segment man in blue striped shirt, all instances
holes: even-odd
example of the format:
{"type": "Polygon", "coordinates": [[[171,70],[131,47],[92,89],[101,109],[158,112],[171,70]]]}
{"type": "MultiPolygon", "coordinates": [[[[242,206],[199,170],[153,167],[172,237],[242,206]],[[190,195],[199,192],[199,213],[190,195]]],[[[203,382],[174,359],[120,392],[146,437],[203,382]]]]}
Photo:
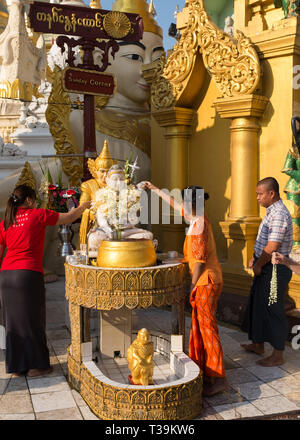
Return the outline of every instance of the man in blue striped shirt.
{"type": "Polygon", "coordinates": [[[252,344],[241,344],[244,349],[262,355],[264,351],[264,342],[269,342],[273,348],[273,353],[268,357],[257,361],[258,364],[267,367],[284,364],[283,354],[287,332],[287,322],[285,314],[285,293],[292,274],[291,270],[286,266],[279,264],[277,268],[277,302],[269,305],[270,286],[273,267],[271,263],[272,253],[277,251],[288,257],[292,247],[293,233],[293,226],[290,214],[280,198],[278,182],[271,176],[258,182],[256,191],[258,203],[267,209],[267,213],[260,225],[254,249],[254,254],[248,266],[253,269],[254,277],[242,329],[247,332],[252,344]]]}

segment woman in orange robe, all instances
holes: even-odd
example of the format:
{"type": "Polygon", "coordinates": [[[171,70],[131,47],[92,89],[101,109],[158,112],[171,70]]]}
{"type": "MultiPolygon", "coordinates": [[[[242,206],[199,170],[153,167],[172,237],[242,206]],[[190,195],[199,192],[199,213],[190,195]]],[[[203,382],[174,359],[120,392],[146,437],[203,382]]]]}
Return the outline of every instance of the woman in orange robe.
{"type": "MultiPolygon", "coordinates": [[[[215,242],[212,229],[206,214],[196,216],[197,197],[203,197],[203,188],[196,186],[185,188],[182,192],[182,197],[184,201],[187,189],[192,196],[191,200],[192,212],[189,216],[183,209],[184,204],[179,204],[171,197],[147,181],[144,187],[153,191],[183,215],[190,225],[184,244],[184,257],[189,266],[192,279],[190,298],[190,303],[192,307],[192,324],[189,343],[189,357],[202,369],[204,376],[204,386],[203,395],[210,396],[222,392],[227,388],[227,382],[225,376],[224,358],[216,320],[217,303],[223,287],[222,271],[217,256],[215,242]]],[[[209,196],[206,192],[203,199],[207,200],[209,196]]]]}

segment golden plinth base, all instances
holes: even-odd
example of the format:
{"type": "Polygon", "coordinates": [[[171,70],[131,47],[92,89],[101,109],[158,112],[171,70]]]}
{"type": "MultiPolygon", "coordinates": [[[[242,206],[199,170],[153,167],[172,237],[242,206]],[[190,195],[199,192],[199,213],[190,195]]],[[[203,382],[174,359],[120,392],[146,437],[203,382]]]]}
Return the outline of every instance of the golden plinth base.
{"type": "Polygon", "coordinates": [[[90,408],[98,417],[104,420],[190,420],[198,417],[202,409],[202,371],[198,376],[193,379],[187,380],[177,385],[147,386],[149,387],[138,386],[134,387],[130,385],[124,388],[124,384],[119,384],[110,380],[106,381],[94,376],[84,364],[77,361],[70,352],[70,345],[68,348],[68,379],[71,386],[79,392],[90,408]]]}
{"type": "Polygon", "coordinates": [[[97,263],[99,267],[122,268],[133,268],[154,266],[156,263],[156,255],[153,243],[151,240],[125,240],[123,241],[102,241],[99,248],[98,253],[97,263]]]}
{"type": "MultiPolygon", "coordinates": [[[[71,345],[68,349],[68,364],[69,382],[81,395],[91,409],[98,417],[108,420],[183,420],[192,419],[199,416],[202,408],[202,373],[191,360],[187,366],[188,357],[181,362],[180,353],[173,354],[182,365],[182,379],[175,383],[169,382],[165,384],[147,387],[126,385],[108,380],[100,370],[93,368],[89,369],[86,357],[86,343],[92,346],[90,334],[85,333],[85,321],[84,308],[103,311],[124,309],[146,309],[150,307],[160,307],[164,305],[171,305],[176,307],[178,315],[178,329],[175,334],[181,335],[184,342],[185,323],[184,318],[185,290],[185,264],[181,263],[167,264],[159,266],[140,268],[105,268],[80,265],[72,265],[66,262],[65,266],[66,276],[66,297],[69,301],[69,305],[71,329],[71,345]]],[[[182,347],[182,357],[186,356],[182,347]]]]}

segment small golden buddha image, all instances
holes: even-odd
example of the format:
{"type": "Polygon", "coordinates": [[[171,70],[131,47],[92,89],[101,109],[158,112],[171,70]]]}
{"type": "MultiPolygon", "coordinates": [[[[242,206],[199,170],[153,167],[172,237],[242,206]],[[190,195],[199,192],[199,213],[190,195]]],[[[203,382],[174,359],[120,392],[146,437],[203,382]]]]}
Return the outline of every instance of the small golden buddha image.
{"type": "MultiPolygon", "coordinates": [[[[104,142],[103,148],[99,156],[95,160],[91,159],[88,159],[88,166],[89,170],[93,177],[93,178],[86,181],[81,184],[81,191],[80,204],[85,201],[95,201],[95,195],[98,190],[106,186],[106,176],[108,171],[117,161],[113,160],[110,154],[107,139],[104,142]]],[[[86,244],[87,235],[89,231],[92,227],[95,221],[95,217],[91,209],[88,209],[83,213],[80,228],[80,244],[86,244]]]]}
{"type": "Polygon", "coordinates": [[[131,376],[129,376],[131,383],[135,385],[142,385],[147,386],[153,384],[153,376],[154,362],[153,364],[154,349],[153,342],[149,341],[151,336],[149,332],[146,328],[142,328],[144,329],[139,330],[137,337],[130,346],[127,352],[127,359],[129,364],[129,368],[131,372],[131,376]]]}

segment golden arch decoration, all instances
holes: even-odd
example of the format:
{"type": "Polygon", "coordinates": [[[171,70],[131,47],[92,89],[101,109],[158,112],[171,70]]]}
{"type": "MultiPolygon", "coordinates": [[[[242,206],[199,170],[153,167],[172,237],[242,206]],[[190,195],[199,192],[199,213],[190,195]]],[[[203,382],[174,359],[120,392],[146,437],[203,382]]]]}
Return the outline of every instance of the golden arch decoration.
{"type": "Polygon", "coordinates": [[[118,273],[114,275],[112,279],[112,290],[115,291],[120,291],[124,290],[124,279],[120,273],[118,273]]]}
{"type": "Polygon", "coordinates": [[[235,38],[230,36],[214,24],[206,12],[203,0],[189,0],[186,4],[188,19],[187,25],[181,32],[181,37],[166,62],[163,58],[158,65],[157,79],[152,86],[151,97],[153,108],[159,110],[175,106],[184,107],[189,107],[194,98],[200,91],[207,71],[215,82],[223,97],[230,97],[241,94],[251,94],[257,89],[260,81],[261,71],[259,59],[255,49],[250,40],[240,31],[236,32],[235,38]],[[195,81],[194,75],[198,75],[195,81]]]}
{"type": "Polygon", "coordinates": [[[135,406],[144,405],[146,404],[146,398],[144,393],[139,391],[136,391],[132,396],[131,400],[131,404],[135,406]]]}

